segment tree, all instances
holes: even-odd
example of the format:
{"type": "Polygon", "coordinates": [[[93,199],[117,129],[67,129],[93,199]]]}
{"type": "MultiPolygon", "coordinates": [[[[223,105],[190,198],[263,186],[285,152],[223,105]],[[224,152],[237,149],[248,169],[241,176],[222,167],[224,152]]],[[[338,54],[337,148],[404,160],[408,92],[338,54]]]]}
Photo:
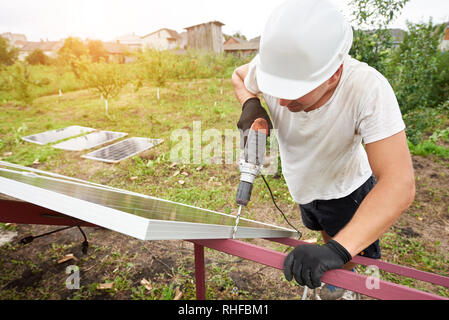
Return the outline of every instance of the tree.
{"type": "Polygon", "coordinates": [[[370,28],[374,26],[381,28],[386,28],[397,16],[409,0],[351,0],[349,4],[352,9],[352,13],[355,23],[356,21],[361,28],[370,28]]]}
{"type": "Polygon", "coordinates": [[[177,77],[177,56],[169,51],[148,50],[141,57],[141,62],[145,71],[145,79],[151,81],[156,85],[157,89],[157,98],[159,101],[160,95],[159,91],[161,87],[164,87],[168,79],[171,79],[177,77]]]}
{"type": "Polygon", "coordinates": [[[8,66],[14,64],[18,57],[19,51],[19,49],[14,47],[10,47],[9,42],[9,40],[0,36],[0,65],[4,65],[8,66]]]}
{"type": "Polygon", "coordinates": [[[24,103],[27,107],[31,105],[33,101],[36,97],[36,93],[32,88],[41,87],[50,83],[49,79],[45,78],[40,80],[35,79],[32,75],[28,67],[27,63],[18,62],[7,68],[5,68],[5,72],[8,77],[3,80],[3,83],[0,83],[1,87],[14,93],[15,99],[24,103]]]}
{"type": "Polygon", "coordinates": [[[357,59],[366,63],[383,73],[384,69],[383,61],[386,57],[393,44],[391,31],[388,29],[388,25],[392,22],[409,0],[351,0],[349,4],[352,9],[353,22],[357,24],[359,29],[354,30],[354,39],[350,54],[357,59]]]}
{"type": "Polygon", "coordinates": [[[116,97],[127,83],[129,82],[129,78],[122,65],[115,64],[113,63],[109,64],[102,60],[100,62],[88,64],[86,67],[86,72],[83,73],[82,78],[86,85],[94,92],[101,95],[105,101],[105,110],[107,116],[108,114],[108,103],[109,99],[116,97]]]}
{"type": "Polygon", "coordinates": [[[58,53],[61,55],[73,55],[77,58],[79,58],[84,55],[88,55],[88,50],[84,44],[79,38],[69,37],[68,37],[64,42],[63,46],[59,49],[58,53]]]}
{"type": "Polygon", "coordinates": [[[100,62],[101,59],[105,59],[103,60],[108,61],[108,56],[107,52],[104,47],[103,44],[100,40],[88,40],[87,45],[88,52],[93,62],[100,62]]]}
{"type": "Polygon", "coordinates": [[[231,36],[237,38],[244,40],[247,40],[246,36],[244,35],[239,31],[236,32],[231,36]]]}
{"type": "Polygon", "coordinates": [[[79,80],[82,74],[85,69],[84,66],[85,66],[84,62],[82,58],[88,56],[88,50],[81,40],[77,38],[70,37],[64,40],[64,45],[59,49],[58,54],[60,60],[65,64],[70,66],[72,71],[79,80]]]}
{"type": "Polygon", "coordinates": [[[406,113],[416,109],[420,109],[428,107],[435,107],[444,102],[449,98],[449,92],[444,92],[448,85],[443,82],[448,80],[449,66],[444,64],[444,56],[438,48],[444,31],[444,26],[434,26],[431,21],[426,24],[417,24],[407,23],[408,31],[399,47],[392,52],[388,67],[386,74],[395,90],[402,111],[406,113]]]}
{"type": "Polygon", "coordinates": [[[44,65],[48,65],[49,63],[49,57],[39,48],[37,48],[27,56],[25,60],[30,64],[33,65],[37,65],[39,64],[44,65]]]}

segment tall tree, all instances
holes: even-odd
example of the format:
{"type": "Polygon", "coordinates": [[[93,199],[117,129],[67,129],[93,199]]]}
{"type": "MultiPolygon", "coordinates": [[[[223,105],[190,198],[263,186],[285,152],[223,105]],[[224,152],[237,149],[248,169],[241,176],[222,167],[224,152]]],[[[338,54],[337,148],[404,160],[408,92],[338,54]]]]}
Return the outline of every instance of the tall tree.
{"type": "Polygon", "coordinates": [[[39,64],[44,65],[48,65],[49,63],[49,57],[39,48],[37,48],[27,56],[25,60],[30,64],[33,65],[37,65],[39,64]]]}
{"type": "Polygon", "coordinates": [[[103,44],[100,40],[88,40],[87,45],[88,52],[93,62],[100,62],[101,59],[105,59],[103,60],[108,61],[108,56],[107,52],[104,47],[103,44]]]}
{"type": "Polygon", "coordinates": [[[392,33],[388,28],[389,24],[399,15],[402,9],[409,0],[351,0],[349,4],[352,10],[353,22],[359,27],[354,30],[354,39],[350,54],[357,59],[367,63],[383,73],[383,61],[386,57],[388,50],[392,47],[393,43],[392,33]]]}
{"type": "Polygon", "coordinates": [[[11,46],[10,47],[9,40],[0,36],[0,65],[6,65],[6,66],[14,64],[18,57],[19,51],[19,49],[11,46]]]}
{"type": "Polygon", "coordinates": [[[70,66],[72,71],[79,80],[81,77],[81,73],[85,70],[85,65],[83,62],[85,57],[88,56],[88,50],[84,44],[81,40],[77,38],[70,37],[64,40],[64,45],[59,49],[58,53],[59,59],[61,59],[63,63],[70,66]]]}
{"type": "Polygon", "coordinates": [[[83,73],[82,78],[87,86],[94,92],[101,95],[105,101],[105,110],[107,116],[109,113],[109,99],[116,97],[126,85],[130,81],[126,71],[123,67],[123,65],[113,63],[109,64],[102,60],[98,63],[91,63],[86,66],[86,72],[83,73]]]}

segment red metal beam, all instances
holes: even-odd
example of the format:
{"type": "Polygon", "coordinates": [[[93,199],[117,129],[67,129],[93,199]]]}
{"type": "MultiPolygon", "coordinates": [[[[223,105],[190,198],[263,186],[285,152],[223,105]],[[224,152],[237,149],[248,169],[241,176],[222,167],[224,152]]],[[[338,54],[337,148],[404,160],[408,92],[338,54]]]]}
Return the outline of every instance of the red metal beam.
{"type": "MultiPolygon", "coordinates": [[[[378,285],[374,288],[366,284],[373,279],[367,276],[340,269],[327,271],[322,278],[323,282],[379,299],[394,300],[449,300],[444,297],[410,288],[378,279],[378,285]]],[[[227,239],[223,240],[188,240],[195,244],[203,246],[256,262],[281,270],[283,269],[283,264],[286,254],[273,250],[236,240],[227,239]]]]}
{"type": "Polygon", "coordinates": [[[71,226],[75,225],[91,227],[98,227],[95,225],[84,221],[69,217],[58,212],[23,201],[7,200],[0,200],[0,222],[8,223],[27,224],[52,225],[56,225],[71,226]]]}
{"type": "MultiPolygon", "coordinates": [[[[240,241],[230,240],[191,240],[194,244],[197,294],[197,299],[205,299],[204,246],[266,265],[282,270],[286,254],[240,241]]],[[[446,299],[446,298],[388,282],[379,279],[380,290],[366,288],[367,276],[343,270],[333,270],[325,273],[321,281],[379,299],[446,299]]],[[[26,202],[0,199],[0,221],[5,222],[23,224],[64,225],[71,226],[75,225],[96,227],[96,225],[69,217],[60,213],[26,202]]],[[[382,270],[447,287],[449,287],[449,278],[435,274],[364,257],[357,256],[353,258],[353,262],[368,266],[373,265],[382,270]]],[[[291,246],[305,244],[305,242],[289,238],[277,238],[268,240],[291,246]]]]}
{"type": "MultiPolygon", "coordinates": [[[[433,273],[423,271],[404,266],[402,266],[379,260],[360,256],[355,256],[351,262],[362,265],[367,266],[375,266],[384,271],[411,278],[443,286],[449,288],[449,277],[447,277],[433,273]]],[[[306,242],[290,238],[267,238],[266,240],[272,241],[286,245],[292,246],[294,247],[298,245],[307,244],[306,242]]]]}
{"type": "Polygon", "coordinates": [[[204,246],[200,245],[194,243],[195,270],[196,290],[196,296],[197,300],[206,300],[205,274],[204,251],[204,246]]]}

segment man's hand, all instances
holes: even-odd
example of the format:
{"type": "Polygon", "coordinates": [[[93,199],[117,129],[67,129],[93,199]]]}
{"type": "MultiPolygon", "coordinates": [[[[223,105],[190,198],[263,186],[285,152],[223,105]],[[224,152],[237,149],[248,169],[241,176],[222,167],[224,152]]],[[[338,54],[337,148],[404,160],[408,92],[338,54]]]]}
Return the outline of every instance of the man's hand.
{"type": "Polygon", "coordinates": [[[236,126],[240,129],[241,143],[242,150],[246,143],[246,139],[249,131],[248,131],[251,127],[254,121],[259,118],[262,118],[266,120],[270,131],[273,127],[271,121],[266,111],[262,106],[259,99],[256,97],[248,99],[243,105],[241,116],[236,126]]]}
{"type": "Polygon", "coordinates": [[[321,278],[324,273],[325,272],[332,269],[338,269],[351,260],[352,258],[348,251],[336,241],[331,240],[324,245],[298,245],[293,251],[289,253],[284,261],[284,274],[287,280],[291,281],[293,276],[300,286],[306,285],[312,289],[319,287],[321,284],[321,278]]]}

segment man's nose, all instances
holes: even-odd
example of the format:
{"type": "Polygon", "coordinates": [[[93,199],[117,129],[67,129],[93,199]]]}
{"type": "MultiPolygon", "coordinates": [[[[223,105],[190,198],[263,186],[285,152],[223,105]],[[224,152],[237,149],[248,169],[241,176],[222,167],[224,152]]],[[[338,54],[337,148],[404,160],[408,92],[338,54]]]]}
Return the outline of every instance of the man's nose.
{"type": "Polygon", "coordinates": [[[293,100],[281,99],[280,98],[279,103],[281,106],[286,106],[290,104],[293,100]]]}

